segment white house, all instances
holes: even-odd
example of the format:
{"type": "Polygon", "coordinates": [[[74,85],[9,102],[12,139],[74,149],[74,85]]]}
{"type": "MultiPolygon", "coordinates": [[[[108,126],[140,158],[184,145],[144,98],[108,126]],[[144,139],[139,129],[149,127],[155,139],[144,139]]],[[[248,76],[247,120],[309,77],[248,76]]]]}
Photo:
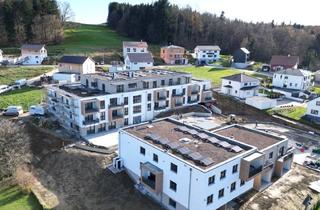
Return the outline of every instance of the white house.
{"type": "Polygon", "coordinates": [[[151,53],[147,52],[148,53],[127,53],[125,59],[125,64],[126,70],[130,70],[130,71],[134,70],[134,71],[148,68],[153,67],[153,63],[154,61],[151,53]]]}
{"type": "Polygon", "coordinates": [[[252,97],[246,98],[245,103],[258,109],[263,110],[264,110],[276,107],[277,105],[277,99],[272,99],[267,97],[261,96],[256,96],[252,97]]]}
{"type": "Polygon", "coordinates": [[[222,93],[239,98],[244,99],[258,95],[259,87],[261,82],[257,79],[246,75],[242,73],[241,74],[237,74],[225,77],[222,78],[221,91],[222,93]]]}
{"type": "Polygon", "coordinates": [[[4,61],[3,60],[3,52],[0,48],[0,62],[4,61]]]}
{"type": "Polygon", "coordinates": [[[294,90],[304,91],[309,89],[309,88],[313,86],[312,79],[312,74],[310,71],[298,69],[284,69],[286,70],[281,70],[274,73],[272,82],[272,86],[276,88],[294,90]]]}
{"type": "Polygon", "coordinates": [[[307,108],[306,117],[313,121],[320,122],[320,97],[317,98],[308,102],[307,104],[307,108]]]}
{"type": "Polygon", "coordinates": [[[219,46],[196,46],[194,50],[194,56],[198,63],[205,64],[210,63],[216,61],[220,59],[220,52],[221,50],[219,46]]]}
{"type": "Polygon", "coordinates": [[[119,133],[118,157],[114,159],[113,164],[116,168],[124,169],[134,182],[137,189],[151,197],[169,210],[202,210],[225,209],[227,203],[253,188],[257,190],[263,189],[271,184],[273,175],[282,176],[291,166],[293,153],[288,150],[288,140],[238,126],[232,126],[213,133],[167,118],[122,129],[119,133]],[[237,133],[243,134],[246,138],[237,138],[237,133]],[[235,134],[233,137],[229,133],[235,134]]]}
{"type": "Polygon", "coordinates": [[[138,42],[129,41],[125,41],[124,43],[123,41],[123,55],[124,59],[126,57],[127,53],[147,53],[148,51],[148,45],[147,43],[142,41],[138,42]]]}
{"type": "Polygon", "coordinates": [[[19,59],[20,62],[25,65],[40,65],[45,58],[47,58],[47,50],[45,49],[45,45],[41,44],[23,44],[21,48],[21,56],[19,59]]]}

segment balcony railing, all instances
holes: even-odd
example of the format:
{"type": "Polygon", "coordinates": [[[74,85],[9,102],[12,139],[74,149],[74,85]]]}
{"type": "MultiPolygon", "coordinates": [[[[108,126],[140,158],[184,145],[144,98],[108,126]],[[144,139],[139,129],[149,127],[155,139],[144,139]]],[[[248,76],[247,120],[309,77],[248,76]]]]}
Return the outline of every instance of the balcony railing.
{"type": "Polygon", "coordinates": [[[198,102],[198,101],[197,97],[196,99],[192,99],[188,100],[189,105],[190,104],[198,102]]]}
{"type": "Polygon", "coordinates": [[[191,95],[194,95],[199,93],[199,89],[193,90],[195,89],[191,90],[191,95]]]}
{"type": "Polygon", "coordinates": [[[92,125],[98,123],[99,123],[99,119],[95,119],[91,120],[85,120],[83,121],[83,125],[92,125]]]}
{"type": "Polygon", "coordinates": [[[115,114],[117,115],[112,115],[112,120],[114,120],[119,119],[124,117],[124,114],[115,114]]]}
{"type": "Polygon", "coordinates": [[[153,181],[145,177],[142,177],[142,182],[148,186],[153,189],[155,189],[155,181],[153,181]]]}
{"type": "Polygon", "coordinates": [[[173,93],[172,96],[175,97],[179,97],[184,96],[185,93],[183,92],[181,93],[173,93]]]}
{"type": "Polygon", "coordinates": [[[263,168],[263,166],[256,167],[252,167],[250,166],[249,174],[249,178],[261,172],[263,168]]]}
{"type": "Polygon", "coordinates": [[[178,102],[174,104],[176,105],[174,106],[178,107],[183,105],[183,103],[182,102],[178,102]]]}
{"type": "Polygon", "coordinates": [[[211,96],[209,97],[205,97],[204,99],[205,101],[209,101],[213,99],[212,98],[211,96]]]}
{"type": "Polygon", "coordinates": [[[97,108],[91,107],[93,108],[85,108],[85,113],[90,113],[99,112],[99,109],[97,108]]]}
{"type": "Polygon", "coordinates": [[[119,106],[119,108],[125,105],[123,104],[125,103],[113,103],[115,104],[111,104],[110,103],[109,108],[118,108],[119,106]]]}
{"type": "Polygon", "coordinates": [[[157,106],[159,107],[154,107],[154,111],[155,109],[156,111],[166,109],[166,106],[157,106]]]}
{"type": "Polygon", "coordinates": [[[163,96],[158,96],[157,99],[160,100],[166,100],[167,98],[165,95],[163,96]]]}

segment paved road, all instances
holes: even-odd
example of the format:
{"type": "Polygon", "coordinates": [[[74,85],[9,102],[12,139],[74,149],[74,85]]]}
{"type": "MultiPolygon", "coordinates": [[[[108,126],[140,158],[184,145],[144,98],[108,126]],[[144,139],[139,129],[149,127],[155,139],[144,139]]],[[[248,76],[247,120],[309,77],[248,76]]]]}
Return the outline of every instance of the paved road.
{"type": "MultiPolygon", "coordinates": [[[[35,82],[40,80],[40,79],[44,74],[38,76],[37,77],[31,78],[27,80],[27,85],[30,85],[35,82]]],[[[58,69],[55,69],[49,72],[45,73],[46,76],[51,76],[55,73],[58,72],[58,69]]]]}

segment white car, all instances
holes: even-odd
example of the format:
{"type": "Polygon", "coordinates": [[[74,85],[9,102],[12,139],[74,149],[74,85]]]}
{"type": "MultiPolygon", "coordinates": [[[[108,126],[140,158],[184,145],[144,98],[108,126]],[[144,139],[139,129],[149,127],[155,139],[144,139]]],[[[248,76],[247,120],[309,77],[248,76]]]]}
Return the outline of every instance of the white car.
{"type": "Polygon", "coordinates": [[[34,105],[29,107],[29,111],[30,115],[37,115],[41,116],[45,115],[45,110],[43,106],[39,105],[34,105]]]}
{"type": "Polygon", "coordinates": [[[0,85],[0,94],[3,93],[4,93],[10,90],[10,87],[7,85],[0,85]]]}
{"type": "Polygon", "coordinates": [[[6,110],[3,114],[5,116],[20,116],[18,115],[23,114],[23,111],[22,106],[8,106],[6,110]]]}
{"type": "Polygon", "coordinates": [[[13,86],[11,87],[14,89],[19,89],[23,86],[27,85],[27,79],[19,79],[21,80],[16,80],[13,86]]]}

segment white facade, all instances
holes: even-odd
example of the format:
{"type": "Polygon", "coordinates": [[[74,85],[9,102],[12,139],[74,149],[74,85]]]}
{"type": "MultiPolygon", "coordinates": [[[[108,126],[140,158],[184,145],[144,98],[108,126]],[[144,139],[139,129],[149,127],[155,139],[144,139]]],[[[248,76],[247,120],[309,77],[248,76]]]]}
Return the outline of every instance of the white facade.
{"type": "Polygon", "coordinates": [[[258,96],[253,96],[255,97],[246,98],[246,99],[245,103],[258,109],[263,110],[264,110],[276,107],[277,105],[277,100],[275,99],[271,99],[266,97],[258,96]]]}
{"type": "Polygon", "coordinates": [[[133,71],[145,69],[153,67],[153,62],[131,62],[128,56],[126,56],[125,59],[125,66],[126,70],[135,70],[133,71]]]}
{"type": "Polygon", "coordinates": [[[47,51],[44,46],[40,49],[35,49],[21,48],[21,57],[18,59],[22,61],[22,64],[27,65],[40,65],[44,59],[48,57],[47,55],[47,51]]]}
{"type": "Polygon", "coordinates": [[[307,105],[307,110],[306,115],[307,115],[318,120],[319,122],[320,120],[320,97],[318,98],[317,98],[313,100],[308,102],[307,105]]]}
{"type": "Polygon", "coordinates": [[[143,41],[139,42],[123,42],[123,57],[126,57],[127,53],[147,53],[148,51],[148,46],[146,42],[142,42],[143,41]]]}
{"type": "Polygon", "coordinates": [[[58,67],[59,72],[67,73],[82,74],[90,74],[95,73],[95,63],[91,58],[87,58],[83,63],[61,62],[59,62],[58,67]]]}
{"type": "Polygon", "coordinates": [[[66,73],[56,73],[54,74],[53,75],[53,79],[54,81],[58,81],[60,83],[73,83],[79,81],[79,76],[78,74],[66,73]]]}
{"type": "Polygon", "coordinates": [[[272,86],[275,87],[287,89],[298,90],[303,91],[307,90],[311,87],[313,86],[312,79],[312,73],[309,71],[297,69],[288,69],[286,70],[282,70],[274,73],[273,79],[272,82],[272,86]]]}
{"type": "Polygon", "coordinates": [[[4,61],[3,60],[3,52],[0,48],[0,62],[4,61]]]}
{"type": "Polygon", "coordinates": [[[221,92],[227,95],[228,95],[242,99],[244,99],[252,97],[259,95],[258,94],[260,83],[260,81],[256,79],[255,80],[255,81],[246,82],[242,82],[226,79],[223,78],[222,81],[221,88],[221,92]]]}
{"type": "Polygon", "coordinates": [[[220,59],[220,51],[221,51],[219,47],[217,46],[197,46],[194,50],[195,59],[197,59],[199,63],[209,63],[217,61],[220,59]]]}
{"type": "Polygon", "coordinates": [[[124,167],[126,170],[136,183],[139,183],[140,173],[140,163],[144,163],[149,162],[159,168],[163,171],[163,191],[160,196],[152,195],[152,196],[164,205],[167,209],[190,210],[208,210],[217,209],[240,195],[253,188],[253,180],[250,180],[241,185],[241,181],[239,177],[241,159],[249,153],[245,153],[232,159],[229,159],[222,163],[207,170],[204,170],[176,156],[142,140],[123,131],[120,131],[119,142],[119,156],[123,161],[124,167]],[[178,190],[174,191],[170,188],[170,181],[175,181],[178,190]],[[170,171],[170,163],[177,165],[177,173],[170,171]],[[176,209],[169,205],[169,198],[173,199],[176,203],[176,209]],[[215,176],[215,183],[212,184],[208,184],[208,180],[210,176],[215,176]],[[226,169],[226,177],[220,180],[220,173],[226,169]],[[207,199],[211,194],[214,202],[207,204],[207,199]],[[236,189],[231,192],[230,185],[235,182],[236,184],[236,189]],[[218,198],[219,192],[219,190],[224,189],[224,196],[218,198]],[[143,155],[139,153],[141,147],[145,148],[146,153],[143,155]],[[234,165],[238,165],[238,171],[234,173],[232,171],[234,165]],[[153,161],[153,154],[158,155],[158,162],[153,161]]]}

